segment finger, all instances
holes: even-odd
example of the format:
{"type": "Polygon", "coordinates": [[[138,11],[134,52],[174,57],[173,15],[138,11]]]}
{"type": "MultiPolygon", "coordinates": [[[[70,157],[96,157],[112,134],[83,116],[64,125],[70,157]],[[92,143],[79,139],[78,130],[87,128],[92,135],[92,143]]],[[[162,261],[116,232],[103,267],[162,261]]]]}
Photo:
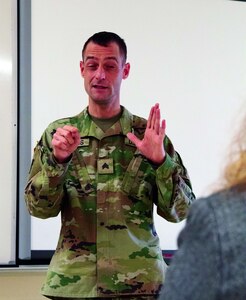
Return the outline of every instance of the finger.
{"type": "Polygon", "coordinates": [[[73,136],[74,140],[74,144],[76,147],[77,149],[77,147],[81,142],[80,135],[79,134],[75,136],[73,136]]]}
{"type": "Polygon", "coordinates": [[[58,142],[60,142],[64,144],[67,144],[67,139],[63,136],[65,135],[60,134],[62,133],[57,132],[53,135],[53,139],[57,141],[58,142]]]}
{"type": "Polygon", "coordinates": [[[140,142],[140,140],[132,133],[127,133],[127,136],[130,141],[135,144],[138,149],[138,146],[140,142]]]}
{"type": "Polygon", "coordinates": [[[72,145],[74,142],[74,138],[73,140],[72,134],[67,128],[66,130],[63,126],[63,128],[57,128],[57,132],[56,130],[57,135],[58,135],[66,139],[67,142],[72,145]]]}
{"type": "Polygon", "coordinates": [[[75,127],[69,126],[70,127],[70,131],[72,139],[73,139],[73,143],[77,145],[77,147],[79,143],[80,145],[80,134],[79,130],[75,127]]]}
{"type": "Polygon", "coordinates": [[[161,109],[157,108],[155,114],[154,125],[153,127],[157,134],[159,134],[160,126],[160,110],[161,109]]]}
{"type": "Polygon", "coordinates": [[[80,135],[79,131],[75,132],[72,132],[72,136],[74,139],[75,140],[80,140],[80,135]]]}
{"type": "Polygon", "coordinates": [[[152,120],[154,112],[154,106],[152,107],[151,108],[147,122],[147,128],[151,128],[152,126],[152,120]]]}
{"type": "Polygon", "coordinates": [[[167,120],[163,119],[161,124],[161,128],[165,130],[166,128],[166,121],[167,120]]]}
{"type": "Polygon", "coordinates": [[[161,123],[161,126],[159,131],[159,135],[164,139],[166,131],[166,121],[164,118],[161,123]]]}
{"type": "Polygon", "coordinates": [[[68,148],[66,140],[64,138],[60,139],[62,138],[57,138],[54,136],[52,140],[52,145],[54,148],[58,148],[62,150],[67,150],[67,146],[68,148]],[[61,140],[65,140],[65,142],[64,142],[61,140]]]}
{"type": "Polygon", "coordinates": [[[62,128],[72,133],[78,133],[79,131],[77,127],[69,125],[66,125],[62,128]]]}
{"type": "MultiPolygon", "coordinates": [[[[157,128],[156,125],[156,121],[158,120],[156,120],[158,109],[159,111],[159,103],[156,103],[153,108],[153,113],[151,122],[152,124],[151,123],[151,128],[155,129],[157,128]]],[[[159,127],[159,124],[158,122],[158,126],[159,127]]],[[[158,130],[160,129],[158,128],[158,130]]]]}

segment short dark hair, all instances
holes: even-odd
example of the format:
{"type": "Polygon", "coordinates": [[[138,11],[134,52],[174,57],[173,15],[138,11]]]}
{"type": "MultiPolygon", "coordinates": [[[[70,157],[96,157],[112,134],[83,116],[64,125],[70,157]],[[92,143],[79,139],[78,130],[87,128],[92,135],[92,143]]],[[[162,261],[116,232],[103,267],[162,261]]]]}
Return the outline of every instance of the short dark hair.
{"type": "Polygon", "coordinates": [[[114,42],[118,45],[120,52],[124,59],[124,62],[126,62],[127,56],[127,47],[125,41],[118,35],[112,32],[109,32],[104,31],[96,33],[95,34],[88,38],[88,39],[85,43],[82,50],[82,57],[84,60],[84,53],[87,46],[89,42],[92,42],[98,45],[106,47],[111,43],[114,42]]]}

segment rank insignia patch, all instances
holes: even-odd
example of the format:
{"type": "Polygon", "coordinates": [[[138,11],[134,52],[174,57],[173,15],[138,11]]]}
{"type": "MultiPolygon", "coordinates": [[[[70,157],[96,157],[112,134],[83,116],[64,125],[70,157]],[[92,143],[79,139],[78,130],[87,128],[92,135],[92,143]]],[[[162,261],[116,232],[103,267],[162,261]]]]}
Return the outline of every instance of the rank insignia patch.
{"type": "Polygon", "coordinates": [[[97,163],[98,171],[99,174],[113,174],[114,170],[113,165],[113,159],[107,158],[100,158],[102,159],[98,159],[97,163]]]}

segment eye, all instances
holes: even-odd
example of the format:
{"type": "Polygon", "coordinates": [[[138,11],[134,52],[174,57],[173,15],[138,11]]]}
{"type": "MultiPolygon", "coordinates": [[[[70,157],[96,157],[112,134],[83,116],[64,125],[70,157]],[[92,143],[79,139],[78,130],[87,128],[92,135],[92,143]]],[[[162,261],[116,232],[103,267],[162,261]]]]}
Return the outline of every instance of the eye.
{"type": "Polygon", "coordinates": [[[116,66],[112,64],[109,64],[105,65],[105,67],[106,70],[111,70],[116,69],[116,66]]]}
{"type": "Polygon", "coordinates": [[[91,70],[96,70],[97,68],[97,64],[93,63],[91,63],[86,66],[86,67],[91,70]]]}

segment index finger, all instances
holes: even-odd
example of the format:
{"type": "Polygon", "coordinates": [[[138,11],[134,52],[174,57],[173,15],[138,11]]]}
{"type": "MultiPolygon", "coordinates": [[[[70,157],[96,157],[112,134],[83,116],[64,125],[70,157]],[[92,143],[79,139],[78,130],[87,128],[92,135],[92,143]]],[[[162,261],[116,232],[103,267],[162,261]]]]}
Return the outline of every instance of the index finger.
{"type": "Polygon", "coordinates": [[[63,125],[63,129],[64,129],[72,133],[76,133],[79,132],[78,128],[74,126],[69,125],[65,125],[64,127],[63,125]]]}
{"type": "Polygon", "coordinates": [[[159,103],[156,103],[155,105],[151,107],[151,108],[147,122],[147,127],[150,128],[155,127],[156,119],[156,113],[159,109],[159,103]]]}

